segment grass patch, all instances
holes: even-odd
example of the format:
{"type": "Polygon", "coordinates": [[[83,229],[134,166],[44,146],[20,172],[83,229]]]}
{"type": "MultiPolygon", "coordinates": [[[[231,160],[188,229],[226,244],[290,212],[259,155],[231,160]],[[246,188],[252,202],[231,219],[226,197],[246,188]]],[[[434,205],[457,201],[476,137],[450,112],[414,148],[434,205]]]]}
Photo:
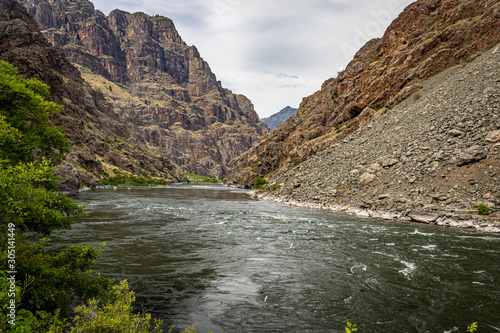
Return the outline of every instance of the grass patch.
{"type": "Polygon", "coordinates": [[[188,178],[190,182],[195,183],[221,183],[221,180],[216,177],[212,176],[206,176],[198,175],[191,173],[187,172],[183,172],[184,175],[188,178]]]}
{"type": "Polygon", "coordinates": [[[303,159],[299,157],[297,157],[293,159],[292,162],[292,163],[294,167],[302,163],[303,161],[303,159]]]}
{"type": "Polygon", "coordinates": [[[114,176],[107,179],[101,181],[101,185],[112,186],[126,185],[129,186],[165,186],[169,183],[164,179],[156,179],[149,177],[141,177],[131,176],[120,174],[114,176]]]}
{"type": "Polygon", "coordinates": [[[382,109],[383,108],[383,104],[381,102],[377,102],[374,106],[373,109],[374,111],[378,111],[382,109]]]}

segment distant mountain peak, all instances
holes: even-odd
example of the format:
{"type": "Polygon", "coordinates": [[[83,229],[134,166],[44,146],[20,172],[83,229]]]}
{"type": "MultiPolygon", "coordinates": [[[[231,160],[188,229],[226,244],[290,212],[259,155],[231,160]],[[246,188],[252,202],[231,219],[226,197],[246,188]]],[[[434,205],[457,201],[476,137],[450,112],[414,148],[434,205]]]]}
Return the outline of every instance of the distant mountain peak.
{"type": "Polygon", "coordinates": [[[298,109],[288,106],[283,109],[277,113],[269,117],[261,119],[261,121],[267,124],[271,130],[273,130],[279,125],[283,123],[288,120],[291,116],[295,115],[298,109]]]}

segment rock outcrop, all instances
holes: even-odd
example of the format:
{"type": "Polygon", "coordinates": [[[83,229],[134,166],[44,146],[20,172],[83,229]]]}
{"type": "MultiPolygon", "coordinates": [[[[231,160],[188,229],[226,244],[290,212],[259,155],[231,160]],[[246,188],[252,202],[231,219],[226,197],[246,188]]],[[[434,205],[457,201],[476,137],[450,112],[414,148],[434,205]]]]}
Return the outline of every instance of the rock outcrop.
{"type": "MultiPolygon", "coordinates": [[[[110,111],[118,115],[117,119],[127,124],[122,133],[116,134],[117,141],[127,141],[132,133],[158,154],[193,173],[218,176],[225,175],[230,161],[251,147],[264,134],[268,132],[266,125],[260,122],[251,102],[245,96],[233,94],[230,90],[223,88],[195,47],[186,45],[176,30],[173,22],[168,18],[137,13],[132,14],[119,10],[114,10],[107,16],[93,7],[92,3],[86,0],[67,1],[59,0],[20,0],[36,20],[41,31],[54,46],[63,50],[67,58],[79,69],[84,80],[104,96],[111,107],[110,111]]],[[[107,136],[109,141],[116,138],[107,136]]]]}
{"type": "Polygon", "coordinates": [[[403,220],[447,226],[473,228],[491,232],[500,232],[500,143],[496,140],[500,126],[500,43],[465,66],[456,66],[422,82],[422,88],[411,97],[392,109],[381,112],[371,123],[355,131],[350,135],[283,174],[270,180],[275,190],[260,194],[274,200],[310,207],[331,209],[356,214],[360,216],[403,220]],[[480,203],[489,207],[489,215],[478,216],[480,203]]]}
{"type": "Polygon", "coordinates": [[[0,59],[11,63],[18,68],[20,74],[26,77],[39,79],[50,87],[51,96],[54,101],[64,106],[64,111],[59,115],[54,115],[51,120],[58,126],[63,126],[65,134],[72,140],[73,148],[66,161],[60,166],[59,173],[67,179],[63,184],[63,189],[72,192],[77,191],[82,183],[91,186],[96,184],[97,180],[105,174],[112,174],[117,168],[136,173],[154,173],[173,180],[185,179],[173,162],[150,149],[146,141],[131,130],[129,124],[121,119],[102,93],[91,88],[82,78],[79,71],[68,61],[62,51],[53,47],[40,32],[36,22],[26,11],[22,5],[13,0],[0,0],[0,59]],[[117,137],[124,138],[119,142],[109,139],[117,137]]]}
{"type": "MultiPolygon", "coordinates": [[[[382,38],[372,40],[362,47],[349,64],[337,77],[326,81],[318,92],[303,100],[295,116],[261,139],[258,144],[232,162],[232,171],[228,178],[228,182],[249,186],[257,176],[264,176],[270,179],[292,168],[295,160],[306,160],[328,147],[340,142],[360,127],[365,126],[381,114],[391,109],[412,95],[418,97],[423,81],[451,67],[468,63],[500,41],[500,3],[496,0],[420,0],[407,7],[389,27],[382,38]]],[[[371,179],[367,174],[365,181],[371,179]]],[[[480,154],[473,159],[481,158],[480,154]]],[[[457,132],[451,136],[461,134],[457,132]]]]}

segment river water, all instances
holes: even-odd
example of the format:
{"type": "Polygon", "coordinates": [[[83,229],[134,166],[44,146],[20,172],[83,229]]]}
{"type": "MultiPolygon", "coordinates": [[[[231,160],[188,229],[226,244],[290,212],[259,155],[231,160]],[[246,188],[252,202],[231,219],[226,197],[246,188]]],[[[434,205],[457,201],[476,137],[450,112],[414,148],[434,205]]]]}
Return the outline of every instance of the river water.
{"type": "Polygon", "coordinates": [[[329,212],[305,209],[252,199],[246,191],[214,185],[181,185],[164,188],[109,188],[82,193],[76,199],[87,206],[88,217],[84,218],[69,231],[58,232],[51,237],[54,248],[72,244],[98,245],[105,242],[106,250],[98,262],[97,269],[119,280],[127,279],[137,298],[154,317],[164,319],[167,326],[174,324],[176,328],[187,328],[188,324],[198,323],[197,331],[204,333],[211,329],[213,333],[230,332],[343,332],[347,320],[357,324],[360,332],[465,332],[468,324],[479,322],[479,332],[500,332],[500,236],[414,224],[361,219],[329,212]]]}

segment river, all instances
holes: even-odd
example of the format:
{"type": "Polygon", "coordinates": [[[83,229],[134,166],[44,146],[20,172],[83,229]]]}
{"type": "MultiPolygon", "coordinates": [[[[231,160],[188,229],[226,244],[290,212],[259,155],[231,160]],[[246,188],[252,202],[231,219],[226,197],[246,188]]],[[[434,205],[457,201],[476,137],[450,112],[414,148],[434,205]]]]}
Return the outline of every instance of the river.
{"type": "Polygon", "coordinates": [[[252,199],[246,191],[214,185],[180,185],[164,188],[106,188],[78,194],[77,201],[87,205],[88,217],[83,218],[69,231],[59,231],[50,238],[55,249],[71,244],[98,245],[105,242],[107,247],[95,268],[118,280],[127,279],[137,298],[153,317],[164,319],[166,324],[181,328],[197,322],[197,332],[284,332],[343,332],[347,320],[358,324],[359,332],[465,332],[467,325],[478,321],[480,333],[500,331],[500,236],[425,225],[362,219],[330,212],[292,207],[280,204],[252,199]]]}

